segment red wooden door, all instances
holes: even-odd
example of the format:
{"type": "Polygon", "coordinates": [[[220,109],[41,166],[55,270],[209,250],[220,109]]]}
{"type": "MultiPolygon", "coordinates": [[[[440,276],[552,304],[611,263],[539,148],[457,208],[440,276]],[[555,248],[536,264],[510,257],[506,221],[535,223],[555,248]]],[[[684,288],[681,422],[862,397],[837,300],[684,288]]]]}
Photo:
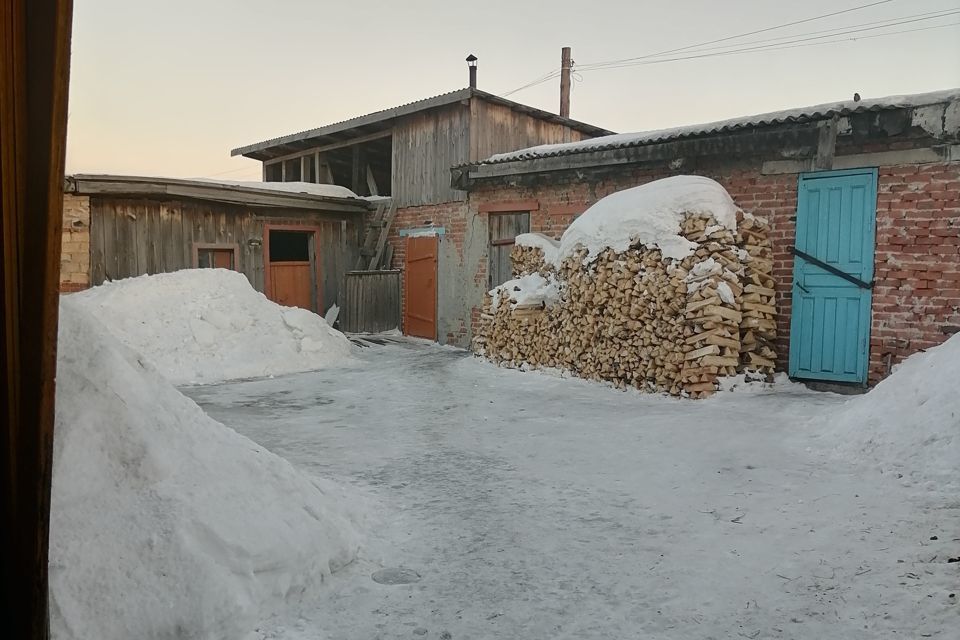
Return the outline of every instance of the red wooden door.
{"type": "Polygon", "coordinates": [[[406,241],[404,291],[405,308],[403,326],[406,335],[436,340],[437,332],[437,270],[438,236],[425,236],[423,237],[408,237],[406,241]]]}
{"type": "Polygon", "coordinates": [[[270,264],[271,299],[282,305],[314,310],[312,274],[313,268],[309,261],[277,262],[270,264]]]}

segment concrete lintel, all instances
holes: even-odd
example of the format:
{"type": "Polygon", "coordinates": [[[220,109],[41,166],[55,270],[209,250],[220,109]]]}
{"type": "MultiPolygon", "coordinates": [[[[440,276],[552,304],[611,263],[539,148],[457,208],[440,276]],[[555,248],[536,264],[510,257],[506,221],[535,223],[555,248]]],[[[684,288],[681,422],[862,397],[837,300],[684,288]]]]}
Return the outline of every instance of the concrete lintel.
{"type": "Polygon", "coordinates": [[[445,235],[445,227],[420,227],[418,228],[403,229],[399,230],[399,237],[406,237],[431,236],[433,235],[438,236],[445,235]]]}
{"type": "MultiPolygon", "coordinates": [[[[848,169],[868,167],[956,162],[960,161],[960,145],[944,145],[929,148],[878,152],[837,156],[833,160],[832,169],[848,169]]],[[[763,163],[761,173],[765,175],[800,173],[815,170],[815,159],[770,160],[763,163]]]]}

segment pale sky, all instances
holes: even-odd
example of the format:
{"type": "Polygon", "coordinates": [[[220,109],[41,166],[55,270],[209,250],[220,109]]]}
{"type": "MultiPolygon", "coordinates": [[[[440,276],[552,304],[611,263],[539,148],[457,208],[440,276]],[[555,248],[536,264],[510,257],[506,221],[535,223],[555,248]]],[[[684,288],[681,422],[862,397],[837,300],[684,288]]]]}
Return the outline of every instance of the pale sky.
{"type": "MultiPolygon", "coordinates": [[[[960,13],[932,18],[921,13],[960,11],[959,0],[893,0],[845,14],[711,45],[717,47],[782,37],[792,48],[589,71],[586,65],[662,52],[867,4],[872,0],[809,0],[802,2],[747,0],[633,0],[465,1],[413,0],[390,2],[283,0],[75,0],[67,173],[101,173],[259,180],[260,163],[228,155],[232,148],[346,119],[467,86],[466,54],[479,56],[479,88],[501,95],[559,68],[561,46],[572,46],[575,76],[570,117],[620,132],[656,129],[846,99],[858,92],[865,98],[960,87],[960,13]],[[799,47],[826,30],[866,29],[888,19],[911,22],[829,38],[858,40],[799,47]],[[937,28],[881,37],[864,36],[929,27],[937,28]]],[[[558,111],[558,78],[508,96],[514,100],[553,112],[558,111]]]]}

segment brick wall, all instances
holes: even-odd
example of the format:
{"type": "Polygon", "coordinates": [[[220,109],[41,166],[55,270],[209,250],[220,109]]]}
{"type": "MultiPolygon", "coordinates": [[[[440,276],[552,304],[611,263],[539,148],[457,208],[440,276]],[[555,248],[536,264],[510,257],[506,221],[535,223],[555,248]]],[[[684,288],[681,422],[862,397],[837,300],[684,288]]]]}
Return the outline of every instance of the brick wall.
{"type": "MultiPolygon", "coordinates": [[[[918,350],[942,343],[960,322],[960,163],[880,167],[878,190],[875,285],[872,321],[869,380],[873,384],[887,374],[888,367],[918,350]]],[[[798,176],[794,174],[762,175],[757,168],[742,164],[725,166],[701,166],[694,170],[674,171],[664,167],[652,169],[620,168],[601,178],[584,181],[567,178],[552,178],[537,186],[480,186],[470,193],[469,216],[482,216],[479,210],[498,202],[535,200],[537,208],[531,212],[531,229],[557,239],[576,216],[597,200],[610,193],[672,175],[691,172],[718,180],[744,210],[767,218],[771,224],[778,311],[778,368],[786,369],[788,360],[793,262],[789,247],[794,243],[798,176]]],[[[476,329],[480,310],[476,306],[471,313],[472,328],[476,329]]]]}
{"type": "MultiPolygon", "coordinates": [[[[441,251],[438,267],[438,341],[466,346],[469,341],[469,325],[466,314],[445,311],[447,299],[457,294],[456,290],[448,293],[446,289],[448,276],[459,275],[464,271],[464,248],[467,221],[465,201],[438,204],[398,209],[388,240],[393,249],[392,268],[403,270],[404,291],[406,284],[405,257],[406,238],[400,236],[400,231],[430,227],[442,227],[444,231],[441,237],[441,251]]],[[[400,317],[405,317],[406,303],[405,296],[401,296],[402,313],[400,317]]]]}
{"type": "Polygon", "coordinates": [[[880,380],[887,372],[888,362],[895,364],[914,352],[939,344],[960,328],[960,163],[881,167],[879,171],[875,275],[871,340],[870,381],[880,380]]]}
{"type": "Polygon", "coordinates": [[[63,204],[63,221],[60,278],[60,292],[67,293],[87,289],[90,285],[90,206],[89,197],[65,194],[63,204]]]}

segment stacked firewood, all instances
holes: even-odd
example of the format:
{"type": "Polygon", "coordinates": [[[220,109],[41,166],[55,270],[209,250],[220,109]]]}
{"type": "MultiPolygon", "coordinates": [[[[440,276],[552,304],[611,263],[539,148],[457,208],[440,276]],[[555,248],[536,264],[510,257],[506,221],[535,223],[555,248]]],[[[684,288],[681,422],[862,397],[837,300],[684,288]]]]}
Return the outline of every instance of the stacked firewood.
{"type": "Polygon", "coordinates": [[[702,217],[686,218],[683,231],[683,236],[700,244],[692,257],[684,259],[682,266],[686,271],[685,336],[683,340],[684,364],[681,376],[684,391],[691,397],[697,398],[711,395],[717,389],[719,377],[736,375],[740,359],[740,324],[741,320],[740,301],[742,294],[741,279],[744,271],[734,233],[730,230],[702,217]]]}
{"type": "Polygon", "coordinates": [[[744,356],[742,341],[745,291],[747,254],[737,246],[738,234],[718,224],[712,217],[687,217],[681,235],[698,244],[694,252],[681,260],[665,259],[659,249],[636,245],[620,253],[608,248],[588,262],[585,248],[564,259],[557,268],[544,260],[543,252],[537,247],[516,247],[511,255],[516,276],[534,273],[557,278],[563,285],[562,297],[554,304],[521,305],[512,300],[509,286],[495,290],[496,300],[488,295],[474,342],[475,352],[508,367],[557,368],[585,378],[609,382],[616,386],[697,398],[714,394],[720,378],[736,374],[744,356]]]}
{"type": "Polygon", "coordinates": [[[769,226],[766,220],[746,214],[738,223],[737,242],[744,255],[744,294],[741,302],[743,315],[740,327],[741,351],[741,370],[768,378],[773,375],[775,365],[776,317],[772,248],[769,238],[769,226]]]}

